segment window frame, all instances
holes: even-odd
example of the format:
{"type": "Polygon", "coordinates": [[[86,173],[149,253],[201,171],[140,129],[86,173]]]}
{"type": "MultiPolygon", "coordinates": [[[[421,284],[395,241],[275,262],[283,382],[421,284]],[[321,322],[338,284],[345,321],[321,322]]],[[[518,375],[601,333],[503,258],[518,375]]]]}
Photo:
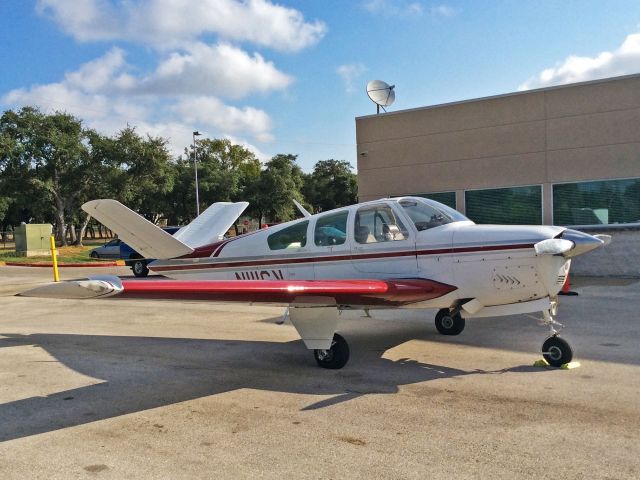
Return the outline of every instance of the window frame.
{"type": "MultiPolygon", "coordinates": [[[[388,201],[384,202],[376,202],[371,204],[359,205],[353,211],[353,220],[350,225],[352,238],[355,245],[367,245],[390,244],[392,245],[396,242],[411,240],[413,235],[415,235],[415,227],[412,221],[399,205],[397,201],[388,201]],[[397,220],[401,223],[403,228],[400,232],[403,234],[404,238],[385,241],[379,241],[367,243],[358,242],[355,230],[357,218],[360,210],[364,210],[377,208],[379,207],[385,207],[391,210],[397,220]]],[[[369,232],[371,234],[375,236],[374,232],[369,232]]],[[[396,226],[400,229],[400,224],[396,226]]]]}
{"type": "Polygon", "coordinates": [[[309,244],[309,225],[310,223],[308,219],[301,219],[290,225],[285,226],[277,231],[272,233],[266,237],[266,242],[268,251],[272,252],[277,251],[289,252],[304,248],[309,244]],[[305,223],[305,243],[297,247],[272,248],[270,243],[270,239],[280,234],[281,234],[287,230],[292,229],[299,227],[305,223]]]}
{"type": "Polygon", "coordinates": [[[318,216],[313,224],[313,239],[312,246],[315,248],[319,248],[336,247],[349,244],[349,231],[351,210],[347,209],[342,210],[334,211],[318,216]],[[346,214],[345,229],[345,237],[343,242],[332,245],[321,245],[316,242],[316,232],[318,227],[318,223],[326,218],[341,215],[343,215],[346,214]]]}

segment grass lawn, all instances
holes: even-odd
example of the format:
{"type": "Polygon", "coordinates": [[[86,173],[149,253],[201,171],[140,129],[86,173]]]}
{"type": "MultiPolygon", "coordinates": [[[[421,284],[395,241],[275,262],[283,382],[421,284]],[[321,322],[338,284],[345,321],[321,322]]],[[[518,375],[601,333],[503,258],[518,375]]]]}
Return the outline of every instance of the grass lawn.
{"type": "MultiPolygon", "coordinates": [[[[97,246],[103,245],[108,240],[98,240],[94,241],[88,240],[85,245],[81,247],[76,246],[58,247],[58,263],[79,263],[108,261],[113,263],[113,260],[102,260],[90,258],[89,254],[91,250],[97,246]]],[[[12,242],[4,245],[0,242],[0,262],[35,263],[51,263],[51,255],[30,257],[17,256],[15,250],[15,246],[12,242]]]]}

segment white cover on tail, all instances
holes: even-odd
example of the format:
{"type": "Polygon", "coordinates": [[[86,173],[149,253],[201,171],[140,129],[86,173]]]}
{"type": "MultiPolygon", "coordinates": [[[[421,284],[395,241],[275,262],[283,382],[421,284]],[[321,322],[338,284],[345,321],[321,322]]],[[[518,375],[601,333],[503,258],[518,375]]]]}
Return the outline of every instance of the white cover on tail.
{"type": "Polygon", "coordinates": [[[204,212],[188,225],[182,228],[173,235],[174,238],[193,248],[212,243],[221,239],[235,221],[250,204],[247,202],[239,202],[235,203],[223,202],[218,202],[207,208],[204,212]]]}
{"type": "Polygon", "coordinates": [[[82,205],[82,209],[105,226],[113,231],[125,242],[146,258],[169,259],[178,257],[192,253],[193,249],[152,223],[142,217],[116,200],[108,199],[100,199],[87,202],[82,205]]]}

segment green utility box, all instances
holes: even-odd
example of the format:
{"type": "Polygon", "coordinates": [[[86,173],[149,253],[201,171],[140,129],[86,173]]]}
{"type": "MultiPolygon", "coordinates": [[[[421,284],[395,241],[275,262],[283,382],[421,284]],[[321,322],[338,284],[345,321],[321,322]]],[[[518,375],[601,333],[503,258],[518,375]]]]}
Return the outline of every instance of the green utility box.
{"type": "Polygon", "coordinates": [[[23,256],[41,256],[50,254],[50,237],[52,233],[52,224],[23,224],[18,226],[14,230],[15,246],[17,254],[23,256]]]}

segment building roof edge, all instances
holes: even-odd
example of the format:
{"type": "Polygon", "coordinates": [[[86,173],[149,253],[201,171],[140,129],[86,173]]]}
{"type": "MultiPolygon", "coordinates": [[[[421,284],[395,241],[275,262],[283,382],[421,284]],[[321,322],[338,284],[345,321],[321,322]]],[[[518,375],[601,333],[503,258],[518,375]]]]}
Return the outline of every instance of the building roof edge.
{"type": "Polygon", "coordinates": [[[378,114],[373,114],[355,117],[356,120],[390,116],[403,113],[440,108],[457,105],[509,97],[513,96],[530,94],[575,87],[623,80],[633,78],[640,78],[640,73],[624,75],[580,82],[556,85],[534,89],[519,91],[481,97],[425,106],[417,107],[378,114]]]}

